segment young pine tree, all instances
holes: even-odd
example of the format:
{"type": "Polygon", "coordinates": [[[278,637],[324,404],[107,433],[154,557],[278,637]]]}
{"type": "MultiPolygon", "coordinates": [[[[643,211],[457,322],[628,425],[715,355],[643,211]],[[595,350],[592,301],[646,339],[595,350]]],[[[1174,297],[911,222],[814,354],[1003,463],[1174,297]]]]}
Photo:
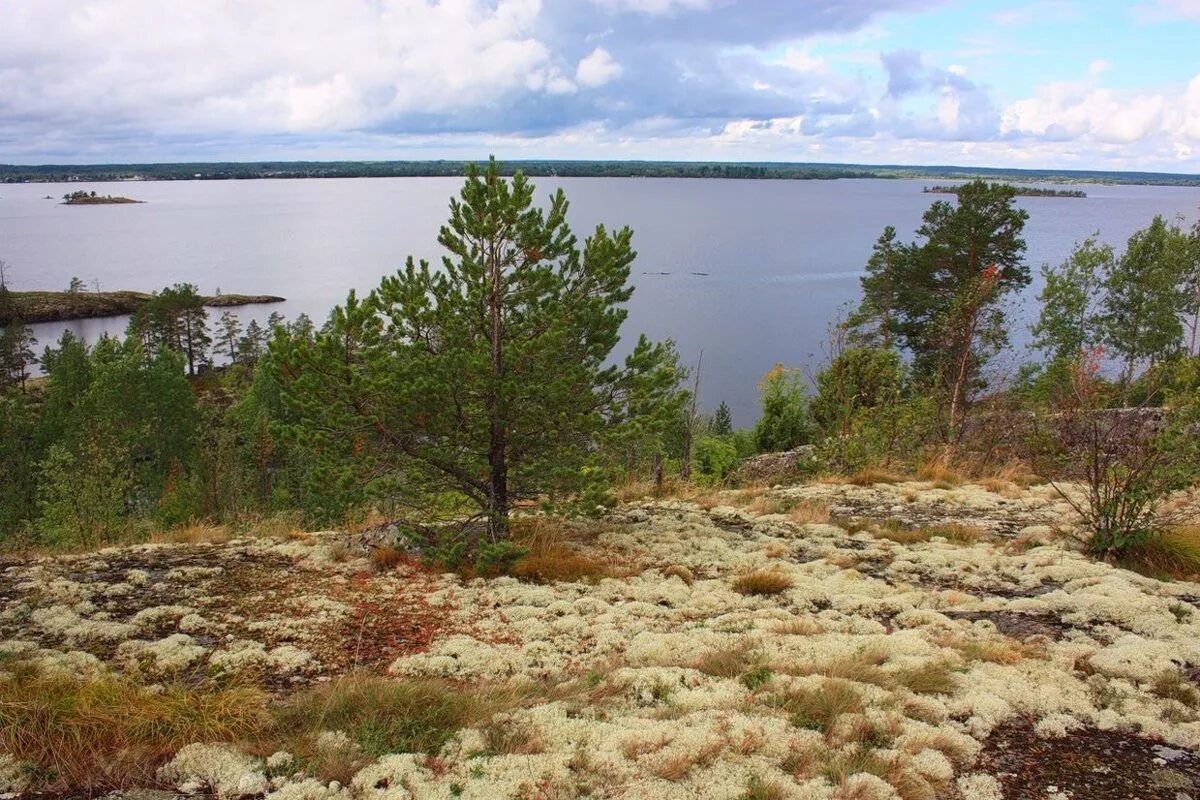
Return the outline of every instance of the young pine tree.
{"type": "Polygon", "coordinates": [[[725,401],[721,401],[713,415],[710,427],[710,434],[717,436],[729,436],[733,431],[733,427],[731,411],[728,405],[725,401]]]}
{"type": "Polygon", "coordinates": [[[403,474],[431,493],[452,491],[480,510],[493,541],[506,540],[512,503],[567,492],[578,486],[594,445],[616,426],[641,426],[641,409],[658,409],[678,392],[673,349],[640,338],[623,365],[609,363],[632,291],[627,279],[635,256],[628,227],[612,233],[601,226],[581,245],[566,223],[568,204],[561,190],[552,195],[545,211],[533,205],[533,187],[521,173],[505,181],[493,159],[482,172],[473,166],[437,240],[446,250],[440,270],[411,259],[362,301],[353,292],[311,342],[277,333],[271,354],[287,406],[300,418],[298,427],[328,460],[338,459],[344,468],[329,475],[352,486],[346,467],[371,476],[403,474]]]}

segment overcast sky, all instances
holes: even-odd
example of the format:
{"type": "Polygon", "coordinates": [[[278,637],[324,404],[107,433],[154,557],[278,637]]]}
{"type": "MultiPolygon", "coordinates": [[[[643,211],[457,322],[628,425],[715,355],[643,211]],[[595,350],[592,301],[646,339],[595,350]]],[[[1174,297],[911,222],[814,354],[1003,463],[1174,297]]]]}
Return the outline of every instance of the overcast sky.
{"type": "Polygon", "coordinates": [[[907,0],[206,0],[0,0],[0,163],[202,160],[473,158],[620,158],[813,161],[1027,166],[1200,172],[1200,0],[1034,0],[1026,2],[907,0]]]}

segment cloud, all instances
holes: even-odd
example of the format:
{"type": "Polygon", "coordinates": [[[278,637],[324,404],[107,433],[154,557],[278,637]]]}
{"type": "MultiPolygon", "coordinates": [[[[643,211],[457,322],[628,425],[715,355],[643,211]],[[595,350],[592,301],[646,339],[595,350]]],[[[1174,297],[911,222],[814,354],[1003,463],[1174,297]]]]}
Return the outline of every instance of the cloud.
{"type": "Polygon", "coordinates": [[[1181,20],[1200,21],[1200,0],[1153,0],[1133,7],[1133,15],[1136,21],[1145,24],[1151,24],[1181,20]]]}
{"type": "Polygon", "coordinates": [[[1114,89],[1098,85],[1099,71],[1093,69],[1086,80],[1074,82],[1055,82],[1042,87],[1032,97],[1014,102],[1003,112],[1002,133],[1016,136],[1034,136],[1048,140],[1127,144],[1152,141],[1191,152],[1191,147],[1200,143],[1200,73],[1183,88],[1154,91],[1114,89]]]}
{"type": "MultiPolygon", "coordinates": [[[[1074,14],[1078,6],[1063,0],[1038,0],[997,12],[976,12],[982,26],[947,28],[937,50],[913,48],[912,26],[939,24],[960,14],[937,17],[946,0],[343,0],[171,0],[0,0],[0,161],[116,161],[177,159],[477,156],[504,145],[529,157],[692,157],[949,161],[957,157],[1021,164],[1039,158],[1065,164],[1092,157],[1114,164],[1144,158],[1158,164],[1196,165],[1200,148],[1200,80],[1145,88],[1107,88],[1130,85],[1115,51],[1112,65],[1076,48],[1063,57],[1073,64],[1093,62],[1082,79],[1063,81],[1048,62],[1043,70],[1057,79],[1013,95],[1003,73],[1006,63],[1031,56],[1033,43],[1016,52],[1004,28],[1074,14]]],[[[1146,1],[1143,13],[1186,15],[1198,0],[1146,1]]]]}
{"type": "Polygon", "coordinates": [[[576,82],[584,86],[595,87],[605,84],[619,76],[622,72],[622,68],[604,48],[598,47],[580,61],[577,67],[575,77],[576,82]]]}

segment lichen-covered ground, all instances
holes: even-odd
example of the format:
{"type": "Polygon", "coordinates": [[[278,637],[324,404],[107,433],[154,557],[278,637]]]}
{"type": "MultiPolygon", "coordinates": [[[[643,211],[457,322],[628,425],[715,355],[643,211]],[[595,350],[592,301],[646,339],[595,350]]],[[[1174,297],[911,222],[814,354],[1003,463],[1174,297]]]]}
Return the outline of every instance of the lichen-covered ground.
{"type": "MultiPolygon", "coordinates": [[[[844,517],[968,523],[998,535],[962,544],[943,539],[901,544],[857,525],[795,522],[796,517],[671,501],[625,504],[573,546],[606,562],[633,565],[628,576],[539,585],[508,578],[464,580],[406,564],[379,575],[364,557],[340,558],[342,536],[323,533],[286,541],[242,540],[210,545],[151,545],[0,564],[0,649],[50,670],[84,673],[115,668],[151,681],[209,679],[246,669],[279,695],[363,668],[400,679],[432,676],[470,687],[579,682],[591,688],[522,704],[489,724],[458,732],[436,757],[405,753],[383,756],[342,784],[319,782],[281,754],[263,760],[229,746],[190,745],[160,772],[161,786],[225,797],[265,795],[281,800],[373,798],[749,798],[1015,800],[1019,798],[1200,798],[1200,584],[1156,581],[1089,560],[1056,539],[1054,528],[1069,525],[1068,510],[1047,486],[993,493],[976,486],[940,489],[909,483],[868,487],[817,485],[776,490],[771,498],[825,502],[844,517]],[[497,728],[518,746],[495,747],[497,728]]],[[[20,788],[18,765],[0,755],[0,777],[20,788]]]]}

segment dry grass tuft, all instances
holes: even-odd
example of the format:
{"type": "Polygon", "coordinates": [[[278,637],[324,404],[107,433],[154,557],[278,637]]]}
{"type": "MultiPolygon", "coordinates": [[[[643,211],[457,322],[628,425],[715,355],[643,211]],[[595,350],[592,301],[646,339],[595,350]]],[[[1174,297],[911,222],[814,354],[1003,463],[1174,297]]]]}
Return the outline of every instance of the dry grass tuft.
{"type": "Polygon", "coordinates": [[[831,515],[829,504],[815,501],[802,501],[793,507],[789,513],[790,520],[797,524],[807,524],[830,523],[831,515]]]}
{"type": "Polygon", "coordinates": [[[817,635],[825,632],[824,626],[814,618],[797,616],[790,619],[778,622],[771,629],[773,633],[780,635],[797,635],[808,636],[817,635]]]}
{"type": "Polygon", "coordinates": [[[372,549],[369,558],[374,570],[379,573],[391,572],[407,560],[403,551],[389,545],[384,545],[372,549]]]}
{"type": "Polygon", "coordinates": [[[1035,646],[1024,644],[1010,638],[998,636],[985,638],[956,639],[944,642],[944,646],[954,649],[967,661],[979,661],[1004,665],[1012,665],[1030,657],[1036,657],[1041,653],[1035,646]]]}
{"type": "Polygon", "coordinates": [[[123,677],[108,675],[84,681],[62,676],[42,675],[31,669],[17,670],[0,685],[0,750],[10,754],[18,761],[30,764],[40,791],[86,793],[153,785],[157,769],[179,749],[192,742],[231,742],[255,735],[269,725],[266,694],[255,687],[239,686],[217,689],[168,684],[151,690],[123,677]]]}
{"type": "Polygon", "coordinates": [[[193,520],[186,525],[153,534],[150,538],[151,543],[198,544],[210,543],[217,544],[228,542],[233,538],[227,526],[214,524],[209,522],[193,520]]]}
{"type": "Polygon", "coordinates": [[[958,681],[949,663],[942,661],[930,661],[918,665],[903,667],[892,672],[892,679],[898,684],[918,694],[952,694],[958,686],[958,681]]]}
{"type": "Polygon", "coordinates": [[[507,715],[502,714],[484,724],[480,729],[484,742],[484,750],[481,755],[495,756],[500,755],[536,755],[545,751],[545,745],[538,731],[527,724],[513,719],[507,715]]]}
{"type": "Polygon", "coordinates": [[[939,485],[935,488],[951,488],[959,486],[965,482],[963,477],[956,471],[950,468],[949,464],[943,457],[920,464],[917,469],[917,479],[939,485]]]}
{"type": "Polygon", "coordinates": [[[688,586],[692,586],[695,580],[695,577],[691,570],[681,565],[673,564],[665,567],[660,571],[664,578],[677,578],[683,582],[688,586]]]}
{"type": "Polygon", "coordinates": [[[768,782],[756,775],[750,778],[744,791],[737,800],[783,800],[788,796],[786,790],[777,783],[768,782]]]}
{"type": "Polygon", "coordinates": [[[894,484],[901,483],[903,479],[894,473],[878,469],[865,469],[846,477],[845,483],[857,486],[873,486],[879,484],[894,484]]]}
{"type": "Polygon", "coordinates": [[[980,486],[990,492],[1001,496],[1008,499],[1016,499],[1021,497],[1024,493],[1021,487],[1009,480],[1001,478],[984,478],[978,481],[980,486]]]}
{"type": "Polygon", "coordinates": [[[1144,544],[1133,547],[1120,562],[1122,566],[1148,576],[1163,579],[1194,579],[1200,576],[1200,524],[1177,527],[1164,531],[1144,544]]]}
{"type": "Polygon", "coordinates": [[[773,596],[793,588],[794,582],[792,578],[786,574],[777,570],[767,568],[743,574],[734,579],[731,587],[735,592],[748,596],[773,596]]]}
{"type": "Polygon", "coordinates": [[[562,519],[538,516],[516,519],[512,521],[513,536],[516,543],[527,549],[527,554],[516,561],[511,571],[515,577],[536,583],[577,582],[593,583],[603,578],[630,573],[622,570],[611,555],[583,549],[578,539],[583,538],[579,532],[571,530],[562,519]]]}
{"type": "Polygon", "coordinates": [[[1150,685],[1150,691],[1154,694],[1165,699],[1175,700],[1192,709],[1200,708],[1200,690],[1189,681],[1187,677],[1177,670],[1167,670],[1156,676],[1150,685]]]}
{"type": "Polygon", "coordinates": [[[852,684],[844,680],[826,679],[820,687],[806,687],[768,696],[766,700],[767,705],[786,712],[794,726],[828,733],[837,719],[844,714],[861,712],[864,708],[862,698],[852,684]]]}
{"type": "Polygon", "coordinates": [[[301,538],[307,536],[300,524],[300,515],[296,513],[280,513],[252,522],[246,529],[245,534],[251,537],[276,539],[280,540],[301,538]]]}
{"type": "Polygon", "coordinates": [[[882,647],[866,646],[853,653],[810,663],[788,670],[788,672],[799,675],[821,675],[827,678],[885,686],[891,685],[891,677],[882,667],[888,660],[888,653],[882,647]]]}

